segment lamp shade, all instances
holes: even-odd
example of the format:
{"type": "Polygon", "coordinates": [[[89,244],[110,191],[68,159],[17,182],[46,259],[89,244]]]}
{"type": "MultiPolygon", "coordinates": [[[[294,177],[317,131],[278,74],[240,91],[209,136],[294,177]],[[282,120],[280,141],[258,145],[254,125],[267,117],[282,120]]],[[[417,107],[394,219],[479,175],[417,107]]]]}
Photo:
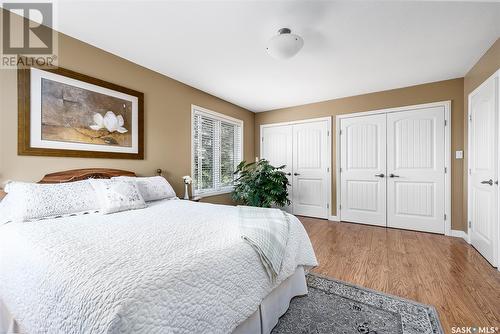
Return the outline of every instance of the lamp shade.
{"type": "Polygon", "coordinates": [[[299,36],[291,33],[291,30],[287,28],[283,28],[279,30],[278,35],[272,37],[268,43],[266,50],[267,50],[268,54],[277,59],[287,59],[292,57],[300,51],[304,44],[303,39],[299,36]]]}

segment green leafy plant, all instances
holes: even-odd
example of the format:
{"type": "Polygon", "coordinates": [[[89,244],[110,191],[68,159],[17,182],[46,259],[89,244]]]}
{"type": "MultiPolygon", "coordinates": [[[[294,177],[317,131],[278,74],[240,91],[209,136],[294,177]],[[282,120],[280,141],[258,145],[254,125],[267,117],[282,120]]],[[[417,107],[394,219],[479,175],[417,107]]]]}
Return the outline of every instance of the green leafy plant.
{"type": "Polygon", "coordinates": [[[235,187],[232,193],[232,198],[236,201],[245,205],[260,207],[269,207],[273,206],[282,207],[291,203],[288,197],[288,191],[287,187],[289,184],[287,177],[283,170],[287,166],[273,167],[266,159],[261,159],[257,162],[247,163],[243,161],[238,165],[234,174],[239,175],[235,181],[235,187]]]}

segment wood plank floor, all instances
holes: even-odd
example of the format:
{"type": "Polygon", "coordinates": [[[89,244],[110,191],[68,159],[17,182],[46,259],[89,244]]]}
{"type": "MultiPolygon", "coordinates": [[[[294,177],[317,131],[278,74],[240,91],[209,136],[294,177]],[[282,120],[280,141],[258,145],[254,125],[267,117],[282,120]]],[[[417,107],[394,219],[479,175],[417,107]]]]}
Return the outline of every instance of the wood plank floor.
{"type": "Polygon", "coordinates": [[[452,333],[452,326],[487,326],[500,327],[500,273],[494,268],[473,248],[462,239],[432,234],[347,223],[341,223],[311,218],[299,217],[309,234],[320,265],[313,272],[376,290],[435,306],[439,314],[442,325],[446,333],[452,333]]]}

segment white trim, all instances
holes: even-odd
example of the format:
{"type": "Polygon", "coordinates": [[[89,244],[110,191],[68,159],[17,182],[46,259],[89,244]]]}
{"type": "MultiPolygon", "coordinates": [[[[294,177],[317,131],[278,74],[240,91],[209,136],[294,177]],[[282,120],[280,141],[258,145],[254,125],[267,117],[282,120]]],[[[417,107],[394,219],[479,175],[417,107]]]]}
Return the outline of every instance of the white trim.
{"type": "Polygon", "coordinates": [[[340,222],[339,218],[338,216],[330,215],[328,219],[330,221],[340,222]]]}
{"type": "Polygon", "coordinates": [[[308,119],[287,122],[283,122],[263,124],[260,125],[259,146],[259,158],[262,157],[263,129],[269,127],[283,126],[316,122],[328,121],[328,133],[327,148],[328,154],[327,159],[329,163],[328,167],[330,172],[327,175],[328,194],[328,198],[327,219],[331,216],[332,206],[332,190],[331,188],[333,168],[332,167],[332,140],[333,136],[332,129],[332,116],[328,116],[324,117],[308,119]]]}
{"type": "Polygon", "coordinates": [[[445,129],[445,167],[447,171],[445,175],[445,180],[444,184],[445,190],[445,198],[444,202],[445,206],[445,214],[446,216],[444,234],[447,235],[451,235],[452,228],[451,225],[452,218],[451,209],[451,189],[452,185],[451,176],[452,171],[451,170],[451,130],[452,126],[451,109],[451,101],[445,101],[441,103],[444,105],[445,113],[445,120],[446,124],[445,129]]]}
{"type": "Polygon", "coordinates": [[[390,113],[402,111],[431,108],[434,107],[444,106],[447,104],[451,105],[451,100],[444,100],[446,101],[441,101],[429,103],[412,105],[391,108],[372,110],[339,115],[336,116],[337,119],[357,117],[377,114],[390,113]]]}
{"type": "Polygon", "coordinates": [[[260,138],[262,138],[262,129],[265,127],[284,126],[288,125],[301,124],[314,122],[330,120],[331,123],[332,116],[328,116],[324,117],[299,120],[286,122],[268,123],[260,125],[261,135],[260,133],[260,138]]]}
{"type": "Polygon", "coordinates": [[[341,212],[341,187],[340,183],[341,177],[341,171],[340,173],[341,165],[340,163],[341,159],[341,147],[340,139],[341,141],[340,132],[340,119],[337,115],[335,124],[336,124],[335,138],[336,146],[335,166],[336,166],[335,170],[336,176],[336,216],[338,221],[342,221],[341,212]]]}
{"type": "MultiPolygon", "coordinates": [[[[471,244],[471,231],[468,223],[472,220],[471,215],[471,200],[470,198],[471,180],[469,176],[469,171],[471,168],[471,159],[469,159],[471,150],[471,133],[469,129],[471,113],[471,98],[491,80],[497,79],[497,109],[500,109],[500,68],[489,77],[471,92],[468,96],[467,127],[468,138],[467,145],[467,168],[466,172],[467,182],[467,222],[466,220],[467,228],[467,242],[471,244]]],[[[497,250],[496,263],[492,265],[496,266],[498,271],[500,271],[500,226],[497,226],[497,238],[495,246],[497,250]]],[[[500,224],[500,193],[499,191],[497,207],[498,212],[497,213],[497,224],[500,224]]],[[[500,178],[500,155],[499,153],[497,165],[497,177],[500,178]]],[[[500,133],[500,115],[498,115],[498,130],[500,133]]],[[[498,144],[500,148],[500,135],[497,134],[498,144]]]]}
{"type": "Polygon", "coordinates": [[[197,111],[208,115],[222,121],[233,123],[242,127],[243,128],[244,121],[224,114],[222,113],[216,112],[193,104],[191,105],[191,109],[192,111],[191,116],[193,115],[194,111],[197,111]]]}
{"type": "Polygon", "coordinates": [[[468,235],[465,231],[459,230],[451,230],[449,236],[454,237],[460,238],[464,239],[467,243],[471,243],[469,241],[468,235]]]}
{"type": "Polygon", "coordinates": [[[451,213],[451,100],[430,103],[391,108],[360,112],[338,115],[336,117],[336,173],[337,207],[337,215],[340,220],[342,219],[340,206],[341,204],[341,188],[340,184],[341,180],[340,165],[340,152],[341,148],[340,137],[340,123],[342,119],[356,117],[379,114],[384,114],[411,110],[415,110],[436,107],[444,107],[445,115],[445,120],[447,124],[445,127],[445,167],[448,171],[445,175],[445,213],[447,218],[444,222],[444,235],[451,235],[451,222],[452,218],[451,213]]]}
{"type": "MultiPolygon", "coordinates": [[[[240,160],[244,160],[244,121],[236,118],[201,107],[193,104],[191,106],[191,117],[190,121],[191,125],[191,129],[190,133],[191,139],[191,150],[190,165],[191,176],[194,177],[194,160],[193,162],[194,154],[193,155],[194,146],[193,138],[194,126],[193,119],[196,112],[203,114],[205,114],[218,120],[234,124],[240,127],[240,160]]],[[[192,186],[191,190],[193,196],[207,197],[230,193],[232,192],[233,188],[229,189],[228,188],[211,191],[199,192],[195,192],[192,186]]]]}

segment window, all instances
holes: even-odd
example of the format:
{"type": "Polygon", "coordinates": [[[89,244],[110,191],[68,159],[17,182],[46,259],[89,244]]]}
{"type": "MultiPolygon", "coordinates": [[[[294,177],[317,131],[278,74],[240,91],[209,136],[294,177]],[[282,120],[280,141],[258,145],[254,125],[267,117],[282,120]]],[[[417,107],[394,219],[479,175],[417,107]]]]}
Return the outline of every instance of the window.
{"type": "Polygon", "coordinates": [[[242,159],[242,121],[192,105],[192,165],[193,191],[195,195],[202,195],[224,193],[232,191],[233,187],[235,167],[239,164],[242,159]]]}

